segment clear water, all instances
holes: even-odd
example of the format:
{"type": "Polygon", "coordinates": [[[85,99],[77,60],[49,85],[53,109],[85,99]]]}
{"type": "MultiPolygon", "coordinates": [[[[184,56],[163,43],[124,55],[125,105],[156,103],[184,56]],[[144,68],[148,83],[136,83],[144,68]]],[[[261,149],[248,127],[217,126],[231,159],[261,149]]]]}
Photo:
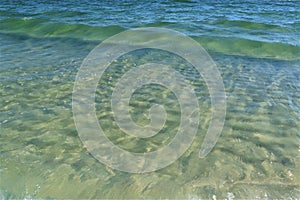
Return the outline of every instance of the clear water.
{"type": "MultiPolygon", "coordinates": [[[[234,1],[161,1],[133,3],[129,1],[117,1],[113,3],[88,1],[66,1],[51,3],[44,1],[33,2],[32,1],[1,1],[0,10],[0,149],[0,197],[5,199],[42,198],[86,198],[183,198],[226,199],[281,198],[299,198],[300,174],[299,170],[300,96],[300,40],[298,34],[300,30],[300,1],[294,1],[234,1]],[[75,77],[83,59],[101,41],[126,29],[146,26],[165,27],[180,31],[192,37],[208,50],[222,75],[227,95],[227,113],[225,125],[221,136],[212,152],[205,159],[198,159],[198,152],[208,126],[210,117],[210,101],[207,89],[202,79],[189,66],[182,64],[177,70],[188,77],[196,88],[201,111],[199,131],[193,144],[186,153],[170,166],[155,172],[143,174],[131,174],[110,169],[93,158],[84,147],[79,138],[73,121],[71,102],[75,77]]],[[[162,134],[149,139],[135,139],[122,134],[114,122],[109,102],[113,85],[124,72],[119,66],[131,66],[135,62],[146,63],[154,56],[161,58],[162,62],[170,63],[170,58],[160,52],[145,52],[141,51],[120,59],[107,72],[99,84],[96,97],[98,118],[108,137],[117,145],[130,151],[141,152],[153,151],[168,143],[174,136],[179,123],[180,114],[176,98],[166,89],[151,85],[136,92],[131,101],[133,119],[139,124],[144,125],[149,122],[147,114],[150,103],[146,99],[164,104],[168,112],[168,120],[162,134]]]]}

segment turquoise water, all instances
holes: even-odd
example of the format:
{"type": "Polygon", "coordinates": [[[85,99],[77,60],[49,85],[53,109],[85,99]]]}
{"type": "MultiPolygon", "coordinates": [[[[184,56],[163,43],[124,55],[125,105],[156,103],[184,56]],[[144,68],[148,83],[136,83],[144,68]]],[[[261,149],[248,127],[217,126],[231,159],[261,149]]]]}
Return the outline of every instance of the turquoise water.
{"type": "Polygon", "coordinates": [[[246,1],[242,3],[237,1],[160,1],[133,3],[129,1],[101,2],[87,1],[67,1],[52,3],[41,1],[35,2],[11,1],[2,1],[0,8],[0,146],[0,196],[5,199],[46,198],[145,198],[222,199],[229,198],[241,199],[266,198],[274,199],[299,198],[300,175],[299,171],[300,95],[300,41],[299,37],[300,25],[300,1],[246,1]],[[169,143],[176,133],[180,118],[179,106],[174,95],[167,89],[151,85],[143,88],[135,93],[131,100],[132,118],[140,125],[149,124],[147,113],[152,102],[164,104],[168,113],[168,121],[160,134],[148,139],[137,139],[123,134],[114,122],[109,102],[114,84],[124,71],[120,66],[131,67],[135,64],[147,63],[154,57],[165,63],[175,62],[179,63],[177,70],[186,76],[195,87],[200,107],[200,126],[195,140],[187,152],[171,165],[155,172],[143,174],[133,174],[117,171],[105,166],[93,158],[80,141],[73,119],[71,102],[75,77],[83,60],[93,48],[105,39],[124,30],[137,27],[161,27],[170,28],[184,33],[196,40],[210,53],[222,75],[227,95],[227,116],[222,134],[212,152],[203,159],[199,159],[198,152],[209,124],[211,111],[209,93],[202,78],[188,65],[181,60],[157,51],[147,51],[135,52],[116,61],[105,74],[99,84],[96,94],[96,107],[98,119],[107,136],[115,144],[129,151],[140,152],[153,151],[169,143]]]}

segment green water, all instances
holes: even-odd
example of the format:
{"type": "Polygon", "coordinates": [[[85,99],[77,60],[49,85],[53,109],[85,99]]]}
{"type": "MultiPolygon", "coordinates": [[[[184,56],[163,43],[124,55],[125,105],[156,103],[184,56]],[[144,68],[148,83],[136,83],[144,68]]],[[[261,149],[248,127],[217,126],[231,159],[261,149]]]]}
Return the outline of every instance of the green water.
{"type": "Polygon", "coordinates": [[[35,199],[39,198],[60,199],[120,198],[125,199],[139,198],[198,199],[228,199],[232,198],[239,199],[299,199],[300,173],[299,169],[300,97],[300,75],[299,18],[297,8],[299,1],[281,1],[273,4],[268,1],[248,1],[238,4],[227,1],[213,2],[205,1],[201,4],[189,1],[144,2],[144,6],[123,1],[113,4],[88,1],[84,4],[79,1],[65,1],[60,3],[4,1],[0,8],[0,188],[0,199],[35,199]],[[115,145],[132,152],[147,152],[154,151],[169,143],[176,133],[180,120],[180,112],[179,105],[174,95],[166,88],[155,85],[144,86],[135,92],[130,101],[130,112],[134,121],[140,125],[147,125],[149,121],[148,109],[155,103],[163,104],[168,114],[167,122],[161,132],[155,136],[147,139],[139,139],[122,133],[113,119],[110,103],[111,93],[117,81],[127,70],[156,59],[162,63],[172,65],[192,83],[195,88],[200,108],[199,128],[193,144],[179,159],[169,166],[154,172],[142,174],[131,174],[112,169],[99,162],[89,153],[80,140],[74,123],[71,103],[75,78],[83,60],[93,48],[106,38],[129,28],[153,26],[171,28],[186,33],[208,50],[222,76],[227,96],[227,113],[223,132],[212,152],[202,159],[197,156],[209,124],[211,115],[211,104],[208,91],[203,80],[196,70],[183,60],[160,51],[150,50],[140,50],[124,56],[112,64],[99,82],[96,93],[96,114],[106,135],[115,145]]]}
{"type": "MultiPolygon", "coordinates": [[[[5,62],[9,70],[1,70],[1,92],[2,96],[1,133],[1,188],[20,198],[27,196],[34,198],[119,198],[120,196],[128,198],[191,198],[195,197],[210,198],[214,195],[224,198],[231,192],[236,198],[249,197],[296,197],[299,181],[298,160],[296,159],[299,154],[299,106],[299,94],[296,90],[299,86],[297,73],[299,73],[298,62],[286,61],[275,61],[264,59],[245,58],[212,54],[222,74],[226,88],[228,109],[225,125],[222,135],[213,151],[205,159],[199,159],[197,154],[207,128],[210,117],[210,101],[207,90],[200,77],[187,66],[180,66],[178,70],[187,70],[186,74],[190,74],[190,80],[197,88],[201,110],[200,125],[197,137],[192,146],[180,159],[168,167],[153,173],[141,174],[129,174],[113,170],[95,160],[85,149],[79,139],[72,119],[71,98],[75,76],[83,58],[89,51],[92,45],[88,43],[74,44],[72,40],[35,40],[27,38],[27,48],[20,42],[23,51],[5,62]],[[23,59],[33,48],[42,53],[46,45],[51,47],[41,61],[34,58],[23,59]],[[22,65],[35,62],[31,67],[15,67],[10,64],[22,61],[22,65]],[[69,59],[77,55],[76,49],[80,49],[84,55],[75,59],[69,59]],[[58,52],[75,45],[63,56],[58,52]],[[287,64],[289,69],[284,68],[287,64]]],[[[147,104],[144,100],[150,97],[158,97],[158,103],[168,99],[166,106],[170,117],[164,134],[158,135],[148,141],[136,140],[124,136],[113,123],[110,107],[108,103],[110,95],[110,85],[104,85],[108,89],[103,92],[102,84],[107,83],[112,74],[115,79],[124,72],[117,67],[123,64],[129,65],[135,56],[125,58],[110,69],[99,84],[96,101],[98,102],[97,113],[101,124],[111,140],[125,149],[140,152],[151,151],[168,142],[175,132],[179,117],[178,104],[173,96],[166,89],[153,86],[143,89],[134,95],[131,104],[136,107],[132,118],[141,124],[147,124],[147,104]],[[160,96],[169,96],[168,98],[161,99],[160,96]]],[[[152,58],[151,54],[143,54],[137,56],[142,64],[152,58]]]]}
{"type": "MultiPolygon", "coordinates": [[[[58,22],[54,22],[50,23],[46,20],[40,19],[25,18],[21,19],[17,18],[10,18],[0,21],[0,27],[10,27],[7,29],[1,30],[2,33],[11,33],[30,36],[39,38],[48,37],[53,38],[58,37],[67,38],[74,38],[93,41],[101,41],[126,29],[116,25],[115,26],[101,27],[99,26],[95,27],[82,24],[69,24],[58,22]]],[[[221,34],[213,33],[217,30],[212,30],[209,35],[205,35],[193,36],[193,39],[200,42],[203,47],[209,50],[231,55],[246,55],[252,57],[281,59],[286,60],[294,60],[300,58],[300,47],[290,44],[285,44],[277,42],[272,43],[265,41],[256,41],[251,38],[237,38],[230,35],[225,37],[221,34]]],[[[240,25],[247,30],[251,30],[254,27],[259,30],[273,30],[267,25],[262,25],[258,23],[249,24],[245,22],[233,21],[227,21],[223,22],[220,22],[221,26],[227,26],[240,25]]],[[[186,27],[177,24],[161,23],[150,23],[150,24],[138,26],[139,27],[166,27],[181,31],[186,29],[186,27]]],[[[274,31],[288,32],[290,31],[276,26],[274,31]]],[[[298,42],[297,36],[292,36],[298,42]]]]}

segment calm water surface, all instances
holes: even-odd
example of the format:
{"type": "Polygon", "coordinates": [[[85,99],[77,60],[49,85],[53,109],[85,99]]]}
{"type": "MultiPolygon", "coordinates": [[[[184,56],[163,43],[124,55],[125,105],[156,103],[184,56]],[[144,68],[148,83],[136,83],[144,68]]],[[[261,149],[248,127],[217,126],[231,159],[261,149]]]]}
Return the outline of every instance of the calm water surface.
{"type": "Polygon", "coordinates": [[[5,199],[44,198],[56,199],[67,198],[139,198],[228,199],[232,198],[241,199],[265,198],[276,199],[299,198],[300,174],[299,170],[300,96],[300,41],[299,37],[300,25],[300,0],[274,1],[269,0],[227,1],[142,1],[135,3],[129,1],[99,2],[86,0],[54,2],[3,0],[0,7],[0,197],[5,199]],[[178,63],[176,70],[185,75],[195,87],[201,111],[199,131],[192,145],[181,158],[171,165],[156,172],[143,174],[133,174],[117,171],[105,166],[94,159],[84,147],[79,138],[73,121],[71,104],[73,88],[76,74],[83,60],[94,47],[108,37],[125,30],[137,27],[161,27],[170,28],[187,34],[197,41],[210,53],[222,75],[227,95],[227,113],[225,125],[221,137],[212,152],[203,159],[198,159],[198,152],[210,121],[211,111],[209,93],[202,78],[184,61],[159,51],[143,50],[126,55],[117,60],[106,72],[99,82],[96,94],[96,110],[99,121],[109,139],[115,144],[129,151],[138,152],[153,151],[169,143],[176,133],[180,120],[180,109],[175,97],[168,89],[153,85],[146,86],[135,92],[130,103],[132,107],[132,119],[142,126],[149,123],[148,109],[153,102],[165,105],[168,115],[168,120],[162,132],[148,140],[129,137],[121,132],[114,121],[110,105],[110,99],[113,88],[119,77],[128,69],[156,58],[162,63],[178,63]]]}

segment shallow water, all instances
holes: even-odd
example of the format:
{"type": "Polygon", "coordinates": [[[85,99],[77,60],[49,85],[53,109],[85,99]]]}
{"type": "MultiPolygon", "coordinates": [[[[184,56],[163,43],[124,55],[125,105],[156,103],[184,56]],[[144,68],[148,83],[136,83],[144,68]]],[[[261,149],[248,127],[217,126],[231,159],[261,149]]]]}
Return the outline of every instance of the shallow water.
{"type": "Polygon", "coordinates": [[[116,4],[95,4],[90,1],[85,3],[65,1],[59,4],[50,4],[42,1],[38,4],[17,2],[12,0],[1,5],[0,38],[0,92],[1,96],[0,107],[1,152],[0,157],[0,196],[6,198],[190,198],[237,198],[299,198],[299,166],[300,98],[300,79],[299,40],[296,36],[299,30],[298,1],[280,1],[275,4],[265,1],[237,4],[227,1],[199,3],[187,1],[173,1],[149,3],[143,6],[121,1],[116,4]],[[108,138],[124,149],[136,152],[144,152],[153,151],[169,143],[176,133],[180,118],[179,106],[174,95],[167,89],[154,85],[146,86],[135,92],[130,102],[132,117],[138,124],[143,125],[149,123],[148,109],[153,102],[165,104],[169,119],[161,133],[149,139],[138,139],[123,135],[114,122],[109,102],[114,84],[121,75],[134,65],[146,63],[154,57],[165,63],[178,63],[176,70],[188,77],[189,81],[195,86],[200,106],[200,126],[193,144],[183,156],[171,165],[155,172],[142,174],[133,174],[117,171],[105,166],[92,157],[80,141],[74,124],[71,105],[73,88],[76,74],[83,60],[100,41],[125,29],[142,26],[155,26],[173,28],[191,36],[206,48],[216,63],[222,75],[227,95],[227,116],[222,134],[212,152],[203,159],[199,159],[198,153],[211,117],[209,95],[203,79],[187,63],[159,51],[139,51],[123,57],[111,66],[99,82],[96,97],[96,109],[99,122],[103,127],[108,138]]]}

